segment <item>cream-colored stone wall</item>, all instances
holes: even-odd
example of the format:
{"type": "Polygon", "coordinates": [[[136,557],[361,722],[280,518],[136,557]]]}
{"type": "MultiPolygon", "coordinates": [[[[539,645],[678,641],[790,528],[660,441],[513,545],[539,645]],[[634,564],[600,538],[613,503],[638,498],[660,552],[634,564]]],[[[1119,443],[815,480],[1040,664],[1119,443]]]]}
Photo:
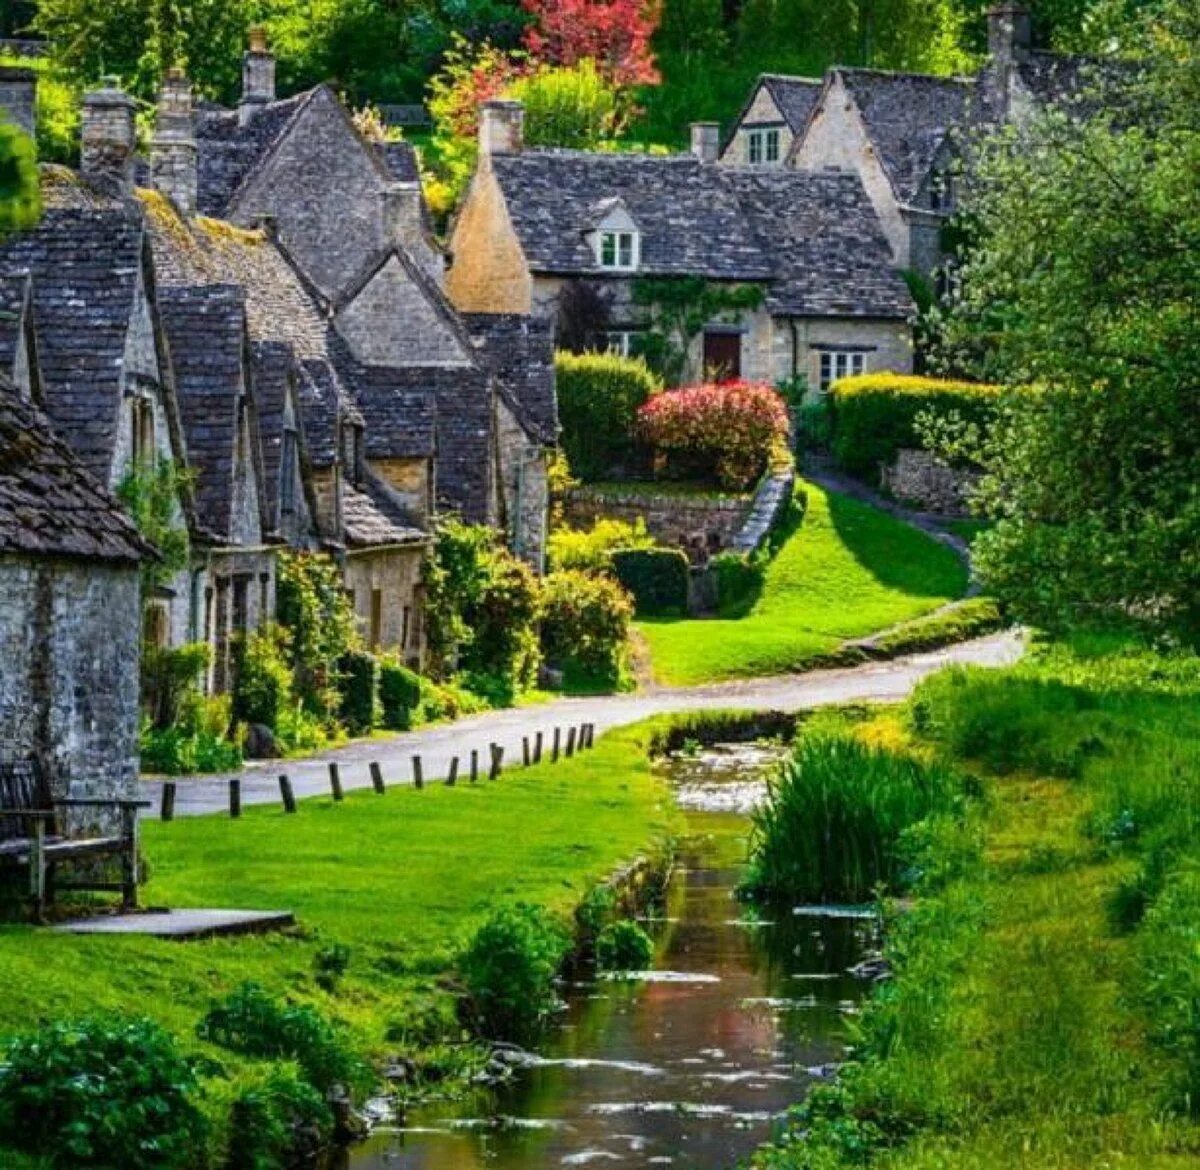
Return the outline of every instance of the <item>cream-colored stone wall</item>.
{"type": "Polygon", "coordinates": [[[446,274],[445,286],[448,297],[461,312],[529,313],[533,305],[533,282],[498,183],[485,156],[481,160],[454,228],[450,242],[451,265],[446,274]]]}
{"type": "Polygon", "coordinates": [[[430,465],[428,460],[419,458],[401,459],[371,459],[371,467],[402,499],[418,522],[423,522],[430,515],[430,465]]]}
{"type": "Polygon", "coordinates": [[[784,165],[795,138],[766,86],[760,84],[754,98],[720,159],[723,164],[735,166],[750,166],[748,150],[748,129],[756,125],[779,123],[780,145],[779,163],[770,165],[784,165]]]}
{"type": "Polygon", "coordinates": [[[421,570],[425,549],[421,546],[403,548],[354,550],[347,554],[344,569],[345,586],[352,593],[354,609],[363,638],[371,649],[397,651],[409,662],[418,666],[423,652],[423,625],[421,570]],[[379,624],[374,628],[376,611],[379,624]]]}
{"type": "MultiPolygon", "coordinates": [[[[823,347],[850,347],[863,349],[866,373],[885,371],[911,373],[913,360],[911,330],[904,321],[835,319],[799,319],[794,323],[798,372],[806,378],[810,387],[817,388],[820,382],[820,355],[823,347]]],[[[792,357],[792,344],[791,326],[784,320],[776,323],[776,351],[778,363],[786,354],[786,369],[790,372],[792,357]]]]}

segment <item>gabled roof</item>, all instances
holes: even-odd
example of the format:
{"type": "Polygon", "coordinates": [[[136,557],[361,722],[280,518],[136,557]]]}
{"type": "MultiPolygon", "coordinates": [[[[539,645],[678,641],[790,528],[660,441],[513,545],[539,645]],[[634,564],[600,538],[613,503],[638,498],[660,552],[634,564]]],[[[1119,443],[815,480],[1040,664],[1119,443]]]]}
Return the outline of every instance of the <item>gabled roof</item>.
{"type": "Polygon", "coordinates": [[[32,277],[34,321],[38,337],[44,405],[56,428],[88,468],[103,482],[107,482],[115,448],[126,345],[136,306],[136,293],[146,257],[143,225],[136,211],[120,205],[67,207],[48,206],[37,228],[11,237],[0,248],[0,269],[28,271],[32,277]]]}
{"type": "Polygon", "coordinates": [[[909,289],[892,264],[890,249],[863,186],[856,175],[839,172],[806,173],[776,168],[727,168],[726,181],[731,185],[766,254],[777,257],[776,279],[768,285],[766,308],[777,316],[906,318],[913,309],[909,289]]]}
{"type": "Polygon", "coordinates": [[[552,321],[522,314],[481,314],[463,314],[463,320],[483,358],[497,378],[502,392],[533,440],[549,445],[557,441],[558,425],[554,357],[554,329],[552,321]]]}
{"type": "MultiPolygon", "coordinates": [[[[681,275],[767,284],[769,305],[780,314],[904,318],[912,308],[906,288],[892,270],[891,257],[876,216],[857,176],[706,164],[690,156],[616,155],[550,151],[530,151],[492,158],[520,244],[533,271],[565,275],[603,275],[585,238],[589,211],[599,199],[621,196],[637,221],[641,235],[641,275],[681,275]]],[[[539,413],[548,422],[544,401],[539,413]]]]}
{"type": "Polygon", "coordinates": [[[505,196],[509,213],[527,261],[534,271],[562,274],[602,273],[587,235],[598,199],[620,197],[641,231],[641,272],[646,275],[692,275],[721,280],[759,280],[771,277],[770,265],[747,226],[735,199],[721,180],[716,167],[703,165],[690,154],[667,156],[627,153],[597,153],[561,150],[529,150],[492,156],[491,164],[505,196]]]}
{"type": "Polygon", "coordinates": [[[831,75],[841,78],[860,113],[865,129],[898,200],[903,203],[912,203],[921,189],[949,132],[965,121],[976,82],[964,79],[839,67],[831,75]]]}
{"type": "MultiPolygon", "coordinates": [[[[285,418],[288,396],[294,392],[298,375],[293,351],[287,343],[268,341],[251,342],[251,364],[254,393],[257,408],[263,468],[263,498],[269,530],[274,529],[279,517],[281,467],[285,418]]],[[[307,454],[302,417],[297,396],[295,419],[298,451],[303,461],[307,454]]]]}
{"type": "Polygon", "coordinates": [[[776,74],[762,74],[759,81],[766,88],[793,134],[802,133],[819,98],[823,82],[821,78],[810,78],[776,74]]]}
{"type": "Polygon", "coordinates": [[[51,420],[18,392],[9,380],[0,376],[0,554],[20,554],[135,563],[156,554],[109,492],[86,470],[67,445],[54,434],[51,420]]]}
{"type": "Polygon", "coordinates": [[[369,472],[359,486],[345,485],[343,497],[343,514],[347,545],[351,548],[365,548],[401,544],[423,544],[429,541],[428,533],[414,525],[401,504],[393,498],[386,484],[369,472]]]}
{"type": "MultiPolygon", "coordinates": [[[[247,343],[244,294],[239,287],[227,285],[163,288],[159,300],[160,313],[168,341],[190,468],[195,474],[195,514],[200,525],[223,541],[233,538],[233,500],[235,476],[239,473],[238,442],[244,399],[249,389],[244,357],[247,343]]],[[[248,443],[245,453],[254,471],[254,456],[248,443]]]]}

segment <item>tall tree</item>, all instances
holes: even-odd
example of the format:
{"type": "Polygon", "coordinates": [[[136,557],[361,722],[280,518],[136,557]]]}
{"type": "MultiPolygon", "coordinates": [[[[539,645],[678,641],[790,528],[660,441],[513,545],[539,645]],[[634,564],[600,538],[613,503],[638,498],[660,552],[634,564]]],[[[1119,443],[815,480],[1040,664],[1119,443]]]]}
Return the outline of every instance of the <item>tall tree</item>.
{"type": "Polygon", "coordinates": [[[574,66],[585,60],[591,60],[603,76],[618,86],[651,85],[659,81],[651,43],[661,15],[658,0],[523,0],[533,20],[526,32],[526,47],[534,58],[556,65],[574,66]]]}

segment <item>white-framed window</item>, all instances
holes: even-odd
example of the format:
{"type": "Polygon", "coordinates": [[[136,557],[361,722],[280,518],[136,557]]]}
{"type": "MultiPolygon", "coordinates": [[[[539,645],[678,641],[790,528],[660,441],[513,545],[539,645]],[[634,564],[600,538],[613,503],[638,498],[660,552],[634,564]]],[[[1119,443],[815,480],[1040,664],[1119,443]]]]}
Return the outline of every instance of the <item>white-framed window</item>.
{"type": "Polygon", "coordinates": [[[778,128],[751,130],[747,132],[748,161],[750,165],[767,165],[777,163],[780,157],[780,132],[778,128]]]}
{"type": "Polygon", "coordinates": [[[604,230],[599,233],[598,250],[598,261],[601,268],[628,271],[638,268],[640,246],[637,232],[626,230],[604,230]]]}
{"type": "Polygon", "coordinates": [[[833,383],[845,377],[861,375],[865,372],[866,353],[860,350],[845,350],[831,349],[820,351],[819,383],[821,392],[827,392],[833,383]]]}
{"type": "Polygon", "coordinates": [[[638,352],[638,332],[629,330],[615,330],[604,333],[605,351],[622,357],[632,357],[638,352]]]}

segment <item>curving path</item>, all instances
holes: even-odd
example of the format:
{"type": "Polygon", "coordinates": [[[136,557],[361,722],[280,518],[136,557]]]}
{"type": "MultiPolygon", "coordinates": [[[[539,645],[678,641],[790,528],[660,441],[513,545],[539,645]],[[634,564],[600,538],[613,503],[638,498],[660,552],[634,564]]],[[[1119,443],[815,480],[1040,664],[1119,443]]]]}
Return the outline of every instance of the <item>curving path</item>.
{"type": "MultiPolygon", "coordinates": [[[[685,688],[666,688],[642,694],[560,699],[547,704],[496,711],[379,740],[361,741],[302,760],[254,762],[240,773],[243,805],[279,802],[278,775],[289,775],[297,798],[329,793],[328,762],[337,761],[345,790],[370,787],[369,762],[378,761],[389,784],[412,783],[412,755],[420,753],[427,781],[445,777],[451,757],[459,755],[462,770],[472,748],[479,750],[480,768],[485,769],[489,743],[503,744],[506,766],[521,761],[522,737],[550,731],[554,727],[593,723],[597,733],[659,714],[708,709],[750,709],[794,711],[850,702],[895,702],[903,699],[922,678],[954,662],[998,667],[1014,662],[1024,650],[1020,632],[1010,631],[939,650],[854,667],[685,688]]],[[[176,816],[222,812],[228,808],[228,776],[181,778],[177,786],[176,816]]],[[[145,815],[157,816],[162,783],[144,780],[141,794],[155,804],[145,815]]]]}

